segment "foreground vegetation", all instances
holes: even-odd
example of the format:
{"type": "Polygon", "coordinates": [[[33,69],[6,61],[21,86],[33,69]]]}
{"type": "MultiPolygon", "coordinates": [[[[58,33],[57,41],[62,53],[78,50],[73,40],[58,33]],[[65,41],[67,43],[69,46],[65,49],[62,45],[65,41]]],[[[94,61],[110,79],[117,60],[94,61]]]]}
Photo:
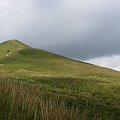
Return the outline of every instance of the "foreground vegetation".
{"type": "MultiPolygon", "coordinates": [[[[80,119],[84,120],[88,120],[88,118],[86,112],[84,112],[80,114],[79,111],[78,107],[75,108],[75,106],[68,103],[65,98],[61,97],[58,95],[52,95],[51,93],[43,92],[39,90],[39,87],[31,85],[13,82],[6,80],[0,79],[0,119],[3,120],[80,120],[80,119]]],[[[95,116],[94,118],[95,120],[99,120],[99,116],[95,116]]]]}
{"type": "Polygon", "coordinates": [[[0,120],[14,120],[12,119],[21,120],[78,120],[119,120],[120,118],[120,76],[119,72],[109,69],[100,67],[90,64],[79,61],[72,60],[43,50],[37,49],[32,48],[18,41],[14,40],[0,44],[0,78],[3,80],[0,80],[0,120]]]}

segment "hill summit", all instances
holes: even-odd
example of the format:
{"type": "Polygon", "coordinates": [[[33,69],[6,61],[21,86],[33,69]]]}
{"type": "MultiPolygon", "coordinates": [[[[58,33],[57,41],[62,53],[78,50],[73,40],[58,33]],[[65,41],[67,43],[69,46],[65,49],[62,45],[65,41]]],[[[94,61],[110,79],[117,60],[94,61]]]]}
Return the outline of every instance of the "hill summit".
{"type": "Polygon", "coordinates": [[[19,50],[24,49],[30,47],[28,46],[27,45],[23,43],[18,40],[9,40],[7,41],[6,41],[0,44],[0,58],[2,58],[8,56],[12,53],[19,50]]]}
{"type": "Polygon", "coordinates": [[[13,46],[18,46],[18,49],[20,47],[24,47],[22,48],[27,47],[29,46],[20,41],[15,39],[16,40],[9,40],[2,43],[0,43],[4,45],[7,44],[13,46]]]}

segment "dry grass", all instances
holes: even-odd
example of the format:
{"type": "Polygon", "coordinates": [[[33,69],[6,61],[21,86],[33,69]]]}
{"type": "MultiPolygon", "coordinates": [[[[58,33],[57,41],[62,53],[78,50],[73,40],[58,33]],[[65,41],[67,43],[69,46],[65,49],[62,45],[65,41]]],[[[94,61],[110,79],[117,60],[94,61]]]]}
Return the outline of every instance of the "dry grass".
{"type": "Polygon", "coordinates": [[[61,99],[58,97],[53,97],[51,94],[51,97],[44,96],[43,93],[33,86],[23,85],[24,84],[19,84],[9,81],[4,80],[0,80],[0,120],[75,120],[79,119],[77,110],[73,109],[75,108],[70,109],[65,106],[65,101],[61,99]]]}
{"type": "MultiPolygon", "coordinates": [[[[0,120],[103,120],[98,116],[100,115],[96,115],[91,118],[88,117],[88,112],[87,110],[81,113],[80,112],[78,108],[79,108],[78,106],[77,108],[73,105],[68,107],[64,98],[57,95],[52,95],[52,94],[40,91],[39,86],[30,85],[21,83],[17,83],[10,80],[8,80],[0,79],[0,120]]],[[[105,119],[105,120],[109,120],[108,119],[105,119]]],[[[110,120],[112,120],[113,119],[109,119],[110,120]]]]}

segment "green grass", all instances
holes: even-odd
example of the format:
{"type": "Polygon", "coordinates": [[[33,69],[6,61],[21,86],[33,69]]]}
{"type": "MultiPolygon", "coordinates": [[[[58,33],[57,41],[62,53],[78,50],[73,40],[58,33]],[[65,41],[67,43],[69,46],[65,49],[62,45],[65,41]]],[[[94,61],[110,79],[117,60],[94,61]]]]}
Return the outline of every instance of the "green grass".
{"type": "Polygon", "coordinates": [[[41,92],[37,87],[38,86],[33,86],[25,84],[19,83],[19,84],[15,82],[6,80],[4,79],[0,79],[0,116],[0,120],[76,120],[80,119],[77,117],[81,117],[82,119],[82,112],[81,115],[79,115],[75,108],[71,106],[71,107],[66,103],[65,99],[61,98],[58,96],[53,96],[53,95],[49,93],[49,94],[45,92],[41,92]]]}
{"type": "Polygon", "coordinates": [[[120,113],[120,72],[105,68],[90,64],[79,61],[74,60],[46,51],[40,49],[32,48],[16,40],[11,40],[0,44],[0,76],[5,79],[11,80],[12,81],[16,81],[26,83],[31,85],[35,85],[39,86],[41,91],[46,91],[65,96],[70,96],[76,99],[74,102],[79,103],[79,105],[84,106],[83,109],[84,108],[88,107],[90,116],[94,116],[94,112],[99,113],[99,115],[103,118],[107,118],[111,116],[113,120],[119,120],[120,118],[119,111],[120,113]],[[76,101],[84,101],[80,103],[76,101]],[[85,103],[89,103],[89,105],[87,104],[82,104],[85,103]]]}

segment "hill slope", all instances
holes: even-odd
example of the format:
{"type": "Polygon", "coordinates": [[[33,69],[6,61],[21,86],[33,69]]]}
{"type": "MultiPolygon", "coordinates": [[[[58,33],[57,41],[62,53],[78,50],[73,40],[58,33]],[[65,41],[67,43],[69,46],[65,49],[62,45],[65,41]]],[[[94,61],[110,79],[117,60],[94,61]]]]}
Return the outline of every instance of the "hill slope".
{"type": "MultiPolygon", "coordinates": [[[[0,67],[3,74],[1,75],[9,76],[13,78],[21,78],[21,77],[25,78],[29,78],[29,82],[40,82],[43,80],[38,80],[45,76],[46,79],[50,78],[51,79],[52,78],[51,82],[52,82],[53,78],[56,79],[63,79],[63,80],[62,83],[67,82],[64,79],[70,79],[68,83],[70,88],[69,89],[76,92],[81,91],[82,88],[80,87],[81,83],[79,84],[81,81],[88,83],[87,87],[83,85],[83,91],[92,91],[94,85],[95,92],[99,90],[97,89],[102,86],[103,88],[107,86],[110,91],[112,90],[110,85],[115,86],[119,86],[120,80],[120,75],[118,71],[116,71],[109,69],[85,63],[80,61],[76,61],[62,56],[51,53],[47,51],[42,50],[29,47],[26,45],[16,40],[11,40],[0,44],[0,49],[1,57],[0,61],[1,67],[0,67]],[[32,76],[37,78],[35,80],[31,80],[32,76]],[[9,52],[6,51],[9,50],[9,52]],[[103,86],[104,83],[104,87],[103,86]]],[[[62,86],[55,81],[54,84],[56,84],[57,88],[62,87],[66,87],[64,88],[68,90],[68,85],[66,86],[62,86]]],[[[53,86],[53,84],[54,83],[50,83],[48,81],[44,84],[48,85],[53,86]]],[[[103,90],[103,92],[105,92],[106,93],[107,92],[103,90]]],[[[118,94],[115,95],[118,96],[118,94]]]]}
{"type": "MultiPolygon", "coordinates": [[[[16,66],[16,70],[21,69],[24,69],[34,71],[42,72],[42,71],[46,73],[46,71],[54,73],[59,75],[60,73],[64,73],[66,77],[67,75],[67,74],[75,77],[86,76],[95,76],[104,78],[110,78],[114,77],[116,78],[120,78],[119,72],[109,69],[97,66],[79,61],[78,61],[63,57],[64,56],[57,55],[53,53],[39,49],[32,48],[16,40],[11,40],[0,44],[0,63],[6,65],[4,64],[11,65],[11,63],[13,67],[16,66]],[[21,64],[21,68],[20,66],[21,64]],[[23,64],[23,68],[22,66],[23,64]],[[18,69],[17,68],[18,65],[18,69]]],[[[12,68],[11,69],[12,71],[12,68]]]]}
{"type": "MultiPolygon", "coordinates": [[[[74,60],[46,51],[40,49],[32,48],[16,40],[11,40],[0,44],[0,65],[1,77],[3,77],[9,79],[16,80],[38,85],[43,89],[46,91],[52,91],[56,93],[68,95],[73,96],[75,96],[81,99],[88,100],[89,100],[91,104],[98,104],[105,107],[104,109],[109,110],[113,113],[113,111],[118,113],[120,109],[120,73],[117,71],[97,66],[79,61],[74,60]]],[[[103,114],[105,114],[103,110],[103,114]]]]}

